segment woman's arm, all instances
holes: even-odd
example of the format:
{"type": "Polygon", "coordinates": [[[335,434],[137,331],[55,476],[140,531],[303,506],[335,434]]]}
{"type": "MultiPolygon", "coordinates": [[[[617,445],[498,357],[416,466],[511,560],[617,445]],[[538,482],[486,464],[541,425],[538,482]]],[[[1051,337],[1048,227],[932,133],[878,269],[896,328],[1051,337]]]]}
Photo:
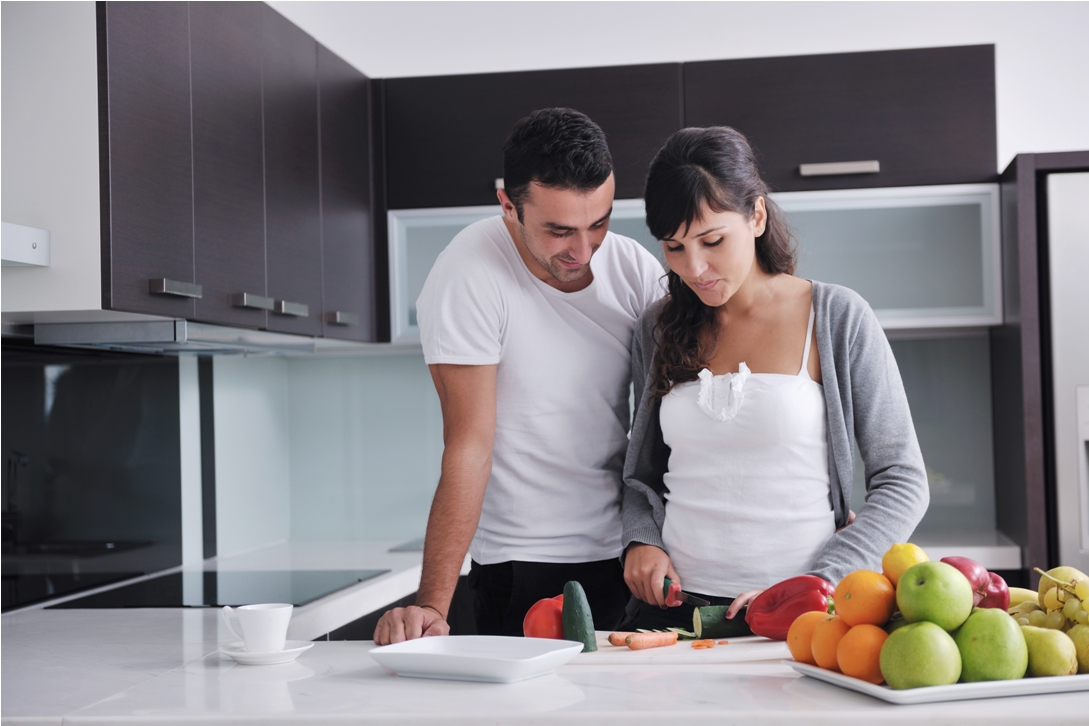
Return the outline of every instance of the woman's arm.
{"type": "Polygon", "coordinates": [[[825,321],[830,333],[821,345],[822,371],[829,410],[830,465],[847,499],[842,508],[846,519],[852,473],[850,440],[856,440],[864,463],[867,486],[866,502],[851,525],[836,532],[820,552],[810,573],[835,583],[851,571],[864,568],[880,571],[880,558],[893,543],[907,541],[926,510],[929,500],[929,489],[923,461],[900,374],[886,336],[870,307],[857,295],[841,288],[825,292],[829,299],[816,312],[832,319],[825,321]]]}

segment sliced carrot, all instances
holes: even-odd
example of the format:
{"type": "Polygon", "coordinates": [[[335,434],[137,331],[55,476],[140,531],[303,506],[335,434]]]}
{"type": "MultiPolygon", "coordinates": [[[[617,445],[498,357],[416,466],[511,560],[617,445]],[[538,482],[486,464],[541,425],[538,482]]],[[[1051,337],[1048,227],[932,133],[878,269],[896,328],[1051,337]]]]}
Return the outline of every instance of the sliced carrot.
{"type": "Polygon", "coordinates": [[[726,645],[730,642],[727,640],[722,640],[717,642],[720,645],[726,645]]]}
{"type": "Polygon", "coordinates": [[[702,649],[713,648],[716,644],[713,639],[703,639],[692,641],[692,648],[702,649]]]}
{"type": "Polygon", "coordinates": [[[628,636],[625,640],[627,646],[631,649],[635,650],[667,646],[676,644],[678,640],[678,634],[675,632],[649,632],[645,633],[636,633],[628,636]]]}
{"type": "Polygon", "coordinates": [[[613,632],[608,636],[608,640],[611,645],[618,646],[622,646],[626,645],[626,637],[636,634],[633,632],[613,632]]]}

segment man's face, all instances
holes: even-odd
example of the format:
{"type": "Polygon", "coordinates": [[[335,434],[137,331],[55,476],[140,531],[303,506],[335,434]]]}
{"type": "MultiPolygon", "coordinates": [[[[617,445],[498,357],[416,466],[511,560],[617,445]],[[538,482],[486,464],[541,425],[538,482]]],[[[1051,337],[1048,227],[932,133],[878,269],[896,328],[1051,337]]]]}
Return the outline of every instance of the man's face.
{"type": "Polygon", "coordinates": [[[615,183],[611,174],[601,186],[589,192],[548,187],[533,182],[523,206],[521,222],[508,197],[501,190],[499,194],[508,228],[516,241],[524,261],[535,276],[558,289],[580,289],[590,283],[590,258],[600,246],[607,232],[612,209],[615,183]]]}

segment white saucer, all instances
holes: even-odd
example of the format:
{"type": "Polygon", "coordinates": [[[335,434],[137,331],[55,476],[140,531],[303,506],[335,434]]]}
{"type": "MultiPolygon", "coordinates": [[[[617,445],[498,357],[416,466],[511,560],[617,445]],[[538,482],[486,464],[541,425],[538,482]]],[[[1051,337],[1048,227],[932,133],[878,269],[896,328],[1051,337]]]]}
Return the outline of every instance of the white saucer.
{"type": "Polygon", "coordinates": [[[297,641],[287,640],[284,650],[276,652],[253,653],[246,650],[242,641],[221,645],[220,652],[242,664],[249,665],[270,665],[287,663],[295,660],[299,655],[313,647],[314,643],[307,641],[297,641]]]}

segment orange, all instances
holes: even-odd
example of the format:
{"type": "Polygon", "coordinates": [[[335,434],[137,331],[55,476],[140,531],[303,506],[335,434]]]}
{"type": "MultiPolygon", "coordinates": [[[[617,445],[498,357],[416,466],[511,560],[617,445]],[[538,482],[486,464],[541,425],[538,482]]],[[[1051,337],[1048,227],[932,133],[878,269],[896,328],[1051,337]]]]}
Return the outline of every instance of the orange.
{"type": "Polygon", "coordinates": [[[836,613],[850,626],[862,624],[883,625],[891,618],[896,606],[896,591],[890,580],[881,573],[865,570],[857,570],[844,577],[836,587],[833,597],[836,613]]]}
{"type": "Polygon", "coordinates": [[[816,664],[812,650],[812,639],[815,625],[828,617],[827,613],[820,611],[805,612],[798,616],[791,625],[788,631],[787,638],[788,647],[794,659],[799,662],[811,664],[816,664]]]}
{"type": "Polygon", "coordinates": [[[837,615],[825,615],[823,619],[815,625],[812,637],[812,650],[814,659],[817,665],[823,668],[839,672],[837,649],[840,641],[851,628],[837,615]]]}
{"type": "Polygon", "coordinates": [[[894,586],[898,585],[899,578],[910,567],[921,562],[930,561],[923,549],[912,543],[896,543],[884,554],[881,564],[883,573],[894,586]]]}
{"type": "Polygon", "coordinates": [[[880,667],[880,651],[888,635],[883,629],[875,625],[862,624],[853,627],[840,639],[837,649],[837,659],[840,670],[843,674],[857,678],[873,684],[879,684],[884,680],[880,667]]]}

